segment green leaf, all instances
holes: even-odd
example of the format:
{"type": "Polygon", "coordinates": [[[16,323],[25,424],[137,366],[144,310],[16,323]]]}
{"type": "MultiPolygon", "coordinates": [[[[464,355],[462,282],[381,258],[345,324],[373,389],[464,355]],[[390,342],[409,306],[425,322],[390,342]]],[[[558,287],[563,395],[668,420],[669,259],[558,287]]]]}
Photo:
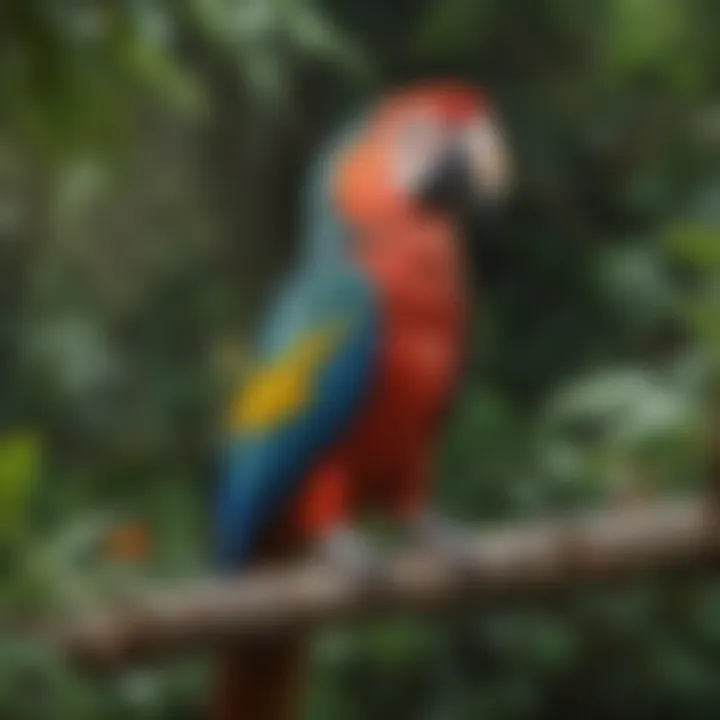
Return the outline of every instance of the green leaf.
{"type": "Polygon", "coordinates": [[[138,38],[130,38],[125,45],[123,55],[125,66],[129,74],[149,89],[160,93],[179,108],[188,112],[199,112],[203,106],[203,98],[200,86],[186,73],[163,51],[138,38]]]}
{"type": "Polygon", "coordinates": [[[646,372],[630,369],[603,372],[572,384],[559,394],[550,404],[549,421],[560,426],[566,423],[579,422],[596,424],[602,433],[603,442],[622,447],[631,447],[660,438],[666,438],[682,430],[698,411],[689,398],[682,392],[646,372]]]}
{"type": "Polygon", "coordinates": [[[25,522],[28,502],[37,484],[40,475],[41,455],[40,441],[33,432],[24,431],[0,438],[0,537],[6,540],[21,530],[25,522]]]}
{"type": "Polygon", "coordinates": [[[288,15],[287,20],[288,28],[295,45],[308,54],[335,62],[336,64],[349,70],[364,75],[370,71],[369,57],[336,25],[326,16],[317,11],[310,3],[289,3],[287,7],[288,15]]]}
{"type": "Polygon", "coordinates": [[[709,268],[720,269],[720,225],[697,221],[689,221],[685,220],[671,225],[665,232],[665,245],[672,256],[681,261],[700,269],[705,267],[709,268]]]}
{"type": "Polygon", "coordinates": [[[483,39],[488,14],[493,5],[485,0],[470,2],[464,0],[436,0],[430,6],[415,32],[411,41],[411,52],[420,56],[426,56],[456,58],[465,57],[475,52],[478,45],[483,39]]]}
{"type": "Polygon", "coordinates": [[[607,53],[611,68],[623,72],[632,72],[665,63],[670,58],[675,60],[687,28],[687,3],[682,0],[615,0],[611,5],[609,32],[607,36],[607,53]]]}

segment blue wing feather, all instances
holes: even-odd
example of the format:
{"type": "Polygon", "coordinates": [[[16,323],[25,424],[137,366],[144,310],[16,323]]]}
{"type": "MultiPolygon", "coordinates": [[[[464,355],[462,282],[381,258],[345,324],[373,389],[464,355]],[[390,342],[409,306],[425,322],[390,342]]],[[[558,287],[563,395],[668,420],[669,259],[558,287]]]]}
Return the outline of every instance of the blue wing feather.
{"type": "Polygon", "coordinates": [[[367,281],[350,267],[336,266],[303,275],[285,293],[260,338],[257,350],[259,364],[271,362],[295,343],[339,318],[348,327],[338,345],[318,369],[314,394],[303,411],[289,421],[259,433],[241,433],[226,438],[222,453],[222,464],[217,513],[218,534],[216,548],[220,565],[225,568],[236,568],[249,558],[266,528],[279,517],[311,466],[345,429],[367,393],[375,362],[379,328],[373,293],[367,281]]]}

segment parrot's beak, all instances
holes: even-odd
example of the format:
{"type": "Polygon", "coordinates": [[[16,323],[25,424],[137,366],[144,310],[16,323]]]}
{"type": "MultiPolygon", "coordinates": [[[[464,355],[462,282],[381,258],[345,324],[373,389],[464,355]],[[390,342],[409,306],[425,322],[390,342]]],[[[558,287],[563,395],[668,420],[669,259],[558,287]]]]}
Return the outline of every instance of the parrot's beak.
{"type": "Polygon", "coordinates": [[[419,189],[418,199],[423,206],[461,216],[484,214],[494,214],[505,206],[511,181],[510,159],[506,142],[488,119],[472,123],[453,134],[440,154],[437,161],[419,189]]]}
{"type": "Polygon", "coordinates": [[[431,209],[454,213],[460,212],[464,213],[474,205],[472,172],[467,154],[456,137],[444,149],[419,188],[418,199],[422,206],[431,209]]]}

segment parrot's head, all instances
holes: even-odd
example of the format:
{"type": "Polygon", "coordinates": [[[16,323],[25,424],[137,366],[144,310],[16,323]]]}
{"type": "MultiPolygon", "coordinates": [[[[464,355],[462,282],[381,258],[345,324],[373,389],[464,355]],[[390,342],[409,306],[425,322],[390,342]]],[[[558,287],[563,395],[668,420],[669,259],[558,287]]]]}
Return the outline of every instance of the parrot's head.
{"type": "Polygon", "coordinates": [[[454,221],[465,215],[496,209],[502,205],[508,193],[511,173],[508,149],[487,97],[475,87],[456,82],[433,82],[414,86],[388,95],[372,110],[335,157],[331,173],[331,190],[335,205],[344,220],[354,227],[369,227],[398,218],[414,216],[443,217],[454,221]]]}

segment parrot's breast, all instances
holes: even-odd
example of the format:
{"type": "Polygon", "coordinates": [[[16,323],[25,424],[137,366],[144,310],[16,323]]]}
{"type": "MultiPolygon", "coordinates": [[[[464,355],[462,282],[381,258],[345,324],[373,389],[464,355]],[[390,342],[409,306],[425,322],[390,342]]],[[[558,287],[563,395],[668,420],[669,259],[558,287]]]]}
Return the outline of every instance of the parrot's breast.
{"type": "Polygon", "coordinates": [[[456,243],[451,235],[431,227],[426,233],[395,234],[389,241],[369,246],[362,265],[379,298],[382,335],[378,368],[369,401],[354,434],[355,464],[363,468],[363,475],[385,486],[420,463],[454,392],[459,377],[464,345],[466,309],[465,285],[456,243]]]}

